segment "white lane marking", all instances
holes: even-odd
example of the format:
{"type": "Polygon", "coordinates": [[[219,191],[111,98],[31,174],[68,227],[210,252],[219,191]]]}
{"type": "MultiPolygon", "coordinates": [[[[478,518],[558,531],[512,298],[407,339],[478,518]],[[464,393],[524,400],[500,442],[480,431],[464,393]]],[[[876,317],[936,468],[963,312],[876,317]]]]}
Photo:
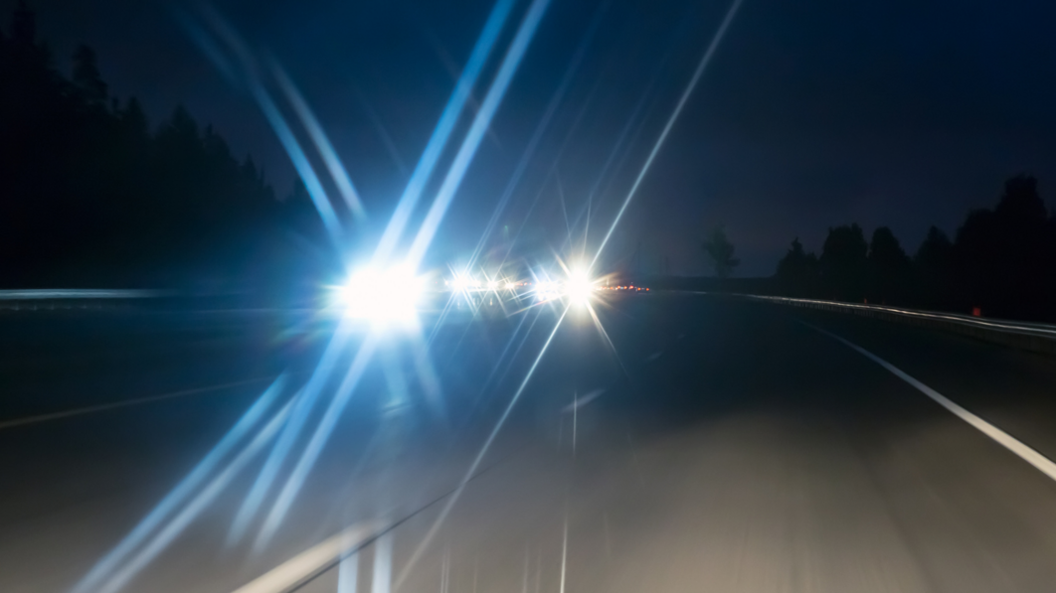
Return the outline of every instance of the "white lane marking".
{"type": "Polygon", "coordinates": [[[969,411],[881,358],[843,338],[806,322],[799,322],[842,343],[870,359],[926,395],[947,409],[1027,462],[1052,479],[1056,481],[1056,463],[1012,436],[969,411]]]}
{"type": "Polygon", "coordinates": [[[198,394],[266,381],[273,381],[276,377],[260,377],[217,385],[134,399],[73,409],[64,411],[21,418],[0,422],[0,430],[33,424],[105,411],[118,408],[127,407],[198,394]]]}
{"type": "Polygon", "coordinates": [[[663,355],[663,351],[657,351],[645,359],[645,362],[652,362],[658,359],[659,358],[663,355]]]}
{"type": "Polygon", "coordinates": [[[279,593],[285,591],[298,584],[346,552],[362,544],[376,533],[378,526],[368,523],[353,526],[301,553],[235,591],[235,593],[279,593]]]}
{"type": "Polygon", "coordinates": [[[568,405],[563,408],[563,413],[569,413],[583,407],[606,392],[606,389],[596,389],[586,394],[582,397],[576,398],[574,402],[568,405]]]}

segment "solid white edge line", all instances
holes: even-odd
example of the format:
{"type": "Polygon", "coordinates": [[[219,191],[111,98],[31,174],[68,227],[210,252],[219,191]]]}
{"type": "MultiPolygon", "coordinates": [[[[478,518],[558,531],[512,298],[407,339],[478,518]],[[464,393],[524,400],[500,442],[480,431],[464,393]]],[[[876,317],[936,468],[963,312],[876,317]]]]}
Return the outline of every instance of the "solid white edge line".
{"type": "MultiPolygon", "coordinates": [[[[981,319],[958,314],[941,313],[874,305],[868,305],[853,303],[755,295],[738,295],[753,299],[780,302],[784,302],[818,304],[860,310],[885,312],[920,318],[947,321],[967,326],[975,326],[1000,330],[1010,333],[1050,338],[1056,334],[1056,326],[1049,324],[981,319]]],[[[704,291],[699,294],[709,294],[704,291]]]]}
{"type": "Polygon", "coordinates": [[[1056,463],[1012,436],[954,402],[893,365],[861,347],[839,336],[806,322],[799,322],[842,343],[870,359],[915,388],[1019,457],[1052,479],[1056,481],[1056,463]]]}
{"type": "Polygon", "coordinates": [[[355,525],[302,552],[249,583],[237,589],[234,593],[281,593],[296,585],[348,551],[364,543],[376,534],[379,526],[371,523],[355,525]]]}

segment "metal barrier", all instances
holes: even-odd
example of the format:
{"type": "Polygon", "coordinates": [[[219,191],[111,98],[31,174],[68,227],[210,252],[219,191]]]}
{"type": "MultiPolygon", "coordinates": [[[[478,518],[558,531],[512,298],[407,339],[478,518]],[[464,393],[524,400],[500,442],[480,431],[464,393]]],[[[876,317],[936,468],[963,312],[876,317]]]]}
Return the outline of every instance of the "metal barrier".
{"type": "Polygon", "coordinates": [[[957,314],[885,306],[780,297],[752,295],[733,295],[741,298],[820,310],[833,311],[889,320],[953,332],[990,342],[1042,353],[1056,354],[1056,325],[983,318],[957,314]]]}
{"type": "Polygon", "coordinates": [[[16,290],[0,290],[0,310],[13,311],[50,311],[68,309],[107,309],[134,301],[153,300],[172,295],[168,291],[150,290],[77,289],[18,289],[16,290]]]}

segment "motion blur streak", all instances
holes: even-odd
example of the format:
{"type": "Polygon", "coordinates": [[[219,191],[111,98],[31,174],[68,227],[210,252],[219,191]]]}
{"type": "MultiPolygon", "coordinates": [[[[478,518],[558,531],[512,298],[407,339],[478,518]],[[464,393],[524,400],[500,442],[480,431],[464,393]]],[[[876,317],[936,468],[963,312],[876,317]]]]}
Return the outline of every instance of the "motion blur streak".
{"type": "Polygon", "coordinates": [[[282,115],[266,91],[258,85],[254,85],[252,91],[266,117],[286,150],[317,209],[331,237],[335,242],[343,235],[334,210],[315,172],[282,115]]]}
{"type": "Polygon", "coordinates": [[[390,593],[391,587],[392,559],[392,532],[383,535],[377,540],[375,546],[374,567],[372,581],[372,588],[371,593],[390,593]]]}
{"type": "Polygon", "coordinates": [[[492,232],[535,152],[538,145],[549,125],[551,119],[564,97],[570,84],[578,70],[588,47],[610,3],[606,1],[600,5],[575,53],[569,63],[558,87],[550,101],[501,197],[470,259],[469,267],[473,268],[487,240],[492,232]]]}
{"type": "Polygon", "coordinates": [[[176,516],[120,570],[115,573],[102,587],[91,589],[92,593],[115,593],[120,590],[184,531],[187,526],[214,500],[242,469],[267,443],[276,433],[289,414],[293,404],[293,400],[285,404],[242,451],[176,516]]]}
{"type": "Polygon", "coordinates": [[[514,5],[514,0],[497,0],[450,99],[404,191],[381,239],[375,254],[375,262],[384,262],[389,258],[397,243],[443,150],[488,57],[514,5]]]}
{"type": "Polygon", "coordinates": [[[220,72],[227,82],[233,86],[241,85],[239,78],[235,73],[235,69],[232,63],[224,54],[213,38],[200,27],[189,14],[184,11],[174,7],[173,12],[181,25],[194,43],[206,56],[220,72]]]}
{"type": "Polygon", "coordinates": [[[429,530],[416,547],[410,558],[404,566],[396,580],[395,588],[399,589],[437,533],[463,492],[466,486],[475,474],[491,445],[503,426],[525,389],[555,336],[568,312],[570,307],[566,307],[556,322],[554,327],[510,401],[454,492],[449,497],[445,505],[429,530]]]}
{"type": "Polygon", "coordinates": [[[510,256],[538,203],[552,175],[554,175],[565,151],[571,139],[577,131],[587,110],[601,85],[602,77],[599,76],[591,88],[578,111],[572,123],[568,128],[548,171],[542,178],[542,182],[530,206],[522,218],[522,222],[509,246],[500,266],[506,262],[510,256]]]}
{"type": "Polygon", "coordinates": [[[409,252],[408,260],[413,267],[417,267],[439,226],[488,127],[494,114],[502,100],[510,82],[520,63],[551,0],[534,0],[528,11],[478,112],[468,133],[448,172],[409,252]]]}
{"type": "Polygon", "coordinates": [[[331,400],[327,409],[270,511],[260,533],[255,546],[258,549],[272,537],[280,525],[330,436],[335,426],[374,354],[377,344],[377,331],[372,331],[360,347],[348,372],[331,400]]]}
{"type": "Polygon", "coordinates": [[[206,5],[206,12],[209,22],[241,63],[245,74],[246,84],[287,153],[319,213],[332,241],[336,243],[343,234],[335,212],[321,183],[299,142],[277,106],[259,79],[252,56],[244,42],[215,10],[206,5]]]}
{"type": "Polygon", "coordinates": [[[593,306],[589,302],[586,307],[598,332],[602,336],[625,376],[630,376],[614,344],[610,338],[607,332],[604,328],[593,306]]]}
{"type": "Polygon", "coordinates": [[[324,161],[339,191],[352,213],[361,221],[366,214],[362,202],[346,170],[337,156],[333,146],[303,96],[287,74],[278,63],[273,63],[273,69],[277,80],[284,93],[311,137],[324,161]]]}
{"type": "Polygon", "coordinates": [[[447,411],[444,406],[439,378],[430,358],[426,344],[421,340],[420,336],[416,336],[411,345],[412,355],[418,381],[426,400],[433,408],[438,417],[446,423],[447,419],[447,411]]]}
{"type": "MultiPolygon", "coordinates": [[[[673,52],[674,43],[657,67],[656,71],[632,110],[631,114],[625,122],[614,144],[587,194],[587,203],[571,226],[575,229],[579,227],[579,221],[585,216],[583,235],[584,253],[589,233],[592,206],[595,198],[598,194],[603,182],[607,179],[606,190],[616,175],[608,176],[610,168],[619,173],[623,164],[648,118],[647,114],[643,117],[643,109],[653,95],[656,83],[665,65],[673,52]],[[622,153],[618,162],[616,157],[622,153]],[[632,129],[636,130],[628,137],[632,129]]],[[[570,251],[572,246],[569,240],[568,245],[570,251]]],[[[559,251],[566,249],[563,244],[559,251]]]]}
{"type": "Polygon", "coordinates": [[[348,320],[343,320],[336,330],[312,376],[295,399],[296,403],[289,422],[284,428],[262,469],[234,520],[228,539],[229,545],[239,540],[244,535],[249,523],[262,503],[290,449],[296,440],[320,392],[329,378],[330,372],[348,340],[348,320]]]}
{"type": "MultiPolygon", "coordinates": [[[[510,349],[523,327],[529,316],[523,314],[519,322],[503,350],[500,354],[487,378],[485,380],[477,397],[481,397],[486,390],[491,384],[491,382],[498,370],[503,364],[510,349]]],[[[532,325],[529,326],[529,332],[534,325],[534,321],[539,318],[537,314],[532,325]]]]}
{"type": "Polygon", "coordinates": [[[253,428],[282,391],[286,383],[286,374],[279,376],[272,384],[244,414],[220,441],[198,464],[115,548],[99,561],[71,591],[75,593],[86,593],[94,590],[105,577],[117,568],[118,563],[131,552],[206,479],[246,434],[249,430],[253,428]]]}
{"type": "Polygon", "coordinates": [[[357,552],[342,560],[339,565],[337,593],[356,593],[358,576],[359,553],[357,552]]]}
{"type": "MultiPolygon", "coordinates": [[[[513,363],[518,357],[521,350],[527,341],[536,323],[541,316],[543,311],[540,309],[536,309],[534,318],[531,324],[525,332],[518,346],[507,360],[506,368],[500,376],[496,383],[501,385],[507,375],[513,367],[513,363]]],[[[513,337],[511,337],[512,342],[513,337]]]]}
{"type": "Polygon", "coordinates": [[[615,218],[599,247],[590,267],[593,268],[629,204],[635,195],[642,181],[684,107],[689,97],[694,89],[736,14],[743,0],[734,0],[697,67],[690,81],[685,89],[645,162],[615,218]]]}

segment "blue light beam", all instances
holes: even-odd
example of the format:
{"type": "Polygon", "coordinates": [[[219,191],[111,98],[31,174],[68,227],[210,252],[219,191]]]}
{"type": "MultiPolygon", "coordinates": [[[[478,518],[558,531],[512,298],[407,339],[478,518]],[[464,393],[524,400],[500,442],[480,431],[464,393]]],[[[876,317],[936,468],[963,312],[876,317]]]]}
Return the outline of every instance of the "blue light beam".
{"type": "Polygon", "coordinates": [[[538,145],[547,129],[554,114],[564,98],[570,84],[578,70],[588,47],[610,3],[608,0],[600,5],[575,53],[570,61],[560,82],[531,138],[492,215],[487,224],[480,240],[469,260],[469,267],[474,267],[484,247],[486,240],[491,234],[496,224],[534,155],[538,145]]]}
{"type": "Polygon", "coordinates": [[[278,63],[274,62],[272,66],[275,77],[289,102],[293,107],[304,127],[308,132],[328,169],[343,199],[350,210],[358,220],[363,220],[366,215],[362,202],[346,170],[337,156],[333,146],[318,120],[301,93],[288,75],[278,63]]]}
{"type": "Polygon", "coordinates": [[[292,399],[275,415],[225,469],[221,472],[178,514],[120,570],[115,573],[102,587],[91,589],[92,593],[116,593],[126,586],[137,574],[175,540],[227,486],[245,466],[266,444],[276,433],[288,415],[293,403],[292,399]]]}
{"type": "Polygon", "coordinates": [[[254,546],[258,550],[268,542],[280,525],[301,489],[307,477],[326,444],[335,426],[368,366],[378,343],[377,331],[371,331],[357,353],[350,368],[318,424],[316,429],[268,514],[254,546]]]}
{"type": "Polygon", "coordinates": [[[552,331],[501,416],[456,489],[450,496],[430,529],[419,543],[397,578],[394,588],[398,590],[436,534],[454,506],[458,501],[466,486],[475,473],[494,440],[497,436],[525,389],[566,316],[570,307],[566,307],[556,323],[552,331]]]}
{"type": "Polygon", "coordinates": [[[287,153],[319,213],[331,239],[338,246],[343,233],[332,205],[316,173],[299,142],[279,109],[259,79],[254,59],[246,44],[228,23],[211,7],[206,6],[205,12],[212,27],[240,62],[244,71],[247,87],[287,153]]]}
{"type": "Polygon", "coordinates": [[[282,374],[272,384],[250,407],[228,432],[179,484],[168,493],[158,504],[119,544],[97,563],[72,589],[70,593],[87,593],[95,590],[103,579],[115,570],[124,558],[142,544],[149,534],[158,528],[166,518],[178,508],[221,463],[224,459],[256,424],[282,391],[286,383],[286,375],[282,374]]]}
{"type": "Polygon", "coordinates": [[[442,220],[487,129],[520,63],[551,0],[534,0],[524,18],[496,76],[467,134],[409,251],[408,261],[416,268],[423,257],[442,220]]]}
{"type": "Polygon", "coordinates": [[[734,0],[698,65],[694,73],[651,151],[602,242],[588,270],[593,268],[631,201],[635,195],[642,181],[676,121],[716,50],[738,10],[744,0],[734,0]]]}
{"type": "Polygon", "coordinates": [[[228,538],[229,545],[241,539],[272,485],[282,465],[294,444],[315,403],[348,339],[348,320],[342,320],[321,358],[312,376],[295,399],[295,405],[288,422],[284,427],[234,520],[228,538]]]}
{"type": "Polygon", "coordinates": [[[376,264],[387,261],[395,247],[429,179],[476,82],[516,0],[498,0],[495,5],[471,54],[464,70],[419,161],[416,166],[377,248],[374,260],[376,264]]]}

